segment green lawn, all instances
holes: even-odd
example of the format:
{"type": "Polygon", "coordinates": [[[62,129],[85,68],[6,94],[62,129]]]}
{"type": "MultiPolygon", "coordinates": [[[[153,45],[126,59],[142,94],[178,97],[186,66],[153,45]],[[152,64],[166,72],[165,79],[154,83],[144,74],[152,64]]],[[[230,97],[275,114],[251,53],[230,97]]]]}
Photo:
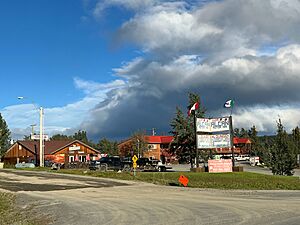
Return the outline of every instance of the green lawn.
{"type": "Polygon", "coordinates": [[[205,173],[183,172],[167,172],[163,173],[155,172],[139,172],[135,178],[132,173],[103,172],[84,170],[63,170],[63,169],[57,172],[60,173],[64,173],[73,174],[84,175],[107,178],[111,178],[125,180],[133,180],[147,182],[157,184],[165,185],[180,186],[178,179],[180,175],[186,176],[189,180],[188,187],[199,188],[231,189],[258,190],[300,190],[300,181],[299,177],[292,177],[280,176],[266,175],[254,173],[246,172],[222,173],[205,173]]]}

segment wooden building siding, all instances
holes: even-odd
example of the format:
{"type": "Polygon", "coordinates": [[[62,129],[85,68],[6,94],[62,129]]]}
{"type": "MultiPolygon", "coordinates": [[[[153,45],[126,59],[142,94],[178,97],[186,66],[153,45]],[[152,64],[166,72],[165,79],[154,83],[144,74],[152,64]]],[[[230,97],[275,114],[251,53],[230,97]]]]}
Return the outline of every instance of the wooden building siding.
{"type": "Polygon", "coordinates": [[[149,149],[143,152],[143,157],[154,159],[156,159],[160,160],[161,153],[161,149],[160,144],[150,143],[152,144],[149,144],[151,147],[149,147],[149,149]],[[152,147],[153,145],[155,147],[152,147]]]}
{"type": "MultiPolygon", "coordinates": [[[[45,161],[58,162],[68,164],[69,162],[69,156],[73,156],[75,160],[76,154],[79,158],[81,156],[86,158],[89,154],[91,160],[96,158],[100,152],[79,141],[72,141],[63,143],[59,145],[55,144],[51,145],[51,141],[48,141],[45,146],[45,156],[44,154],[45,161]],[[75,150],[70,151],[70,147],[76,147],[81,149],[75,150]]],[[[18,162],[32,162],[38,164],[39,158],[39,146],[33,142],[19,141],[12,145],[6,153],[4,157],[4,163],[14,164],[18,162]],[[37,151],[37,154],[34,153],[37,151]]]]}
{"type": "Polygon", "coordinates": [[[100,152],[89,147],[79,142],[74,142],[69,145],[64,147],[65,148],[59,149],[60,150],[54,152],[52,155],[57,155],[64,156],[65,162],[67,165],[69,162],[69,157],[72,156],[74,157],[75,160],[76,154],[78,157],[82,156],[87,157],[87,155],[90,155],[90,159],[97,158],[98,158],[98,154],[100,154],[100,152]],[[80,149],[76,150],[71,150],[69,149],[73,147],[80,147],[80,149]]]}
{"type": "Polygon", "coordinates": [[[34,152],[30,151],[30,150],[23,146],[18,143],[15,143],[6,153],[4,157],[4,162],[11,164],[14,164],[18,162],[31,162],[31,160],[35,158],[35,156],[34,152]]]}

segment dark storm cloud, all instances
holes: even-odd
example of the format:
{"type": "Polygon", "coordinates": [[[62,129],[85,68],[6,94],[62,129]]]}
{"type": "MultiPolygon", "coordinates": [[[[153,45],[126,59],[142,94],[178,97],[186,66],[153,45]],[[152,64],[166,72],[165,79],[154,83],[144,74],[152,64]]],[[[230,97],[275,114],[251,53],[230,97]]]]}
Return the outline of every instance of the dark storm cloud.
{"type": "Polygon", "coordinates": [[[262,131],[271,131],[275,121],[280,113],[290,127],[300,122],[297,118],[300,98],[299,90],[300,80],[300,52],[299,39],[300,5],[299,1],[272,0],[268,1],[253,1],[229,0],[209,3],[200,7],[182,7],[182,2],[177,5],[160,5],[159,1],[150,4],[148,9],[136,12],[135,16],[123,24],[118,33],[121,39],[133,42],[142,48],[146,57],[134,59],[122,67],[114,70],[116,76],[126,80],[126,86],[115,89],[108,93],[106,98],[93,109],[88,119],[82,123],[82,128],[87,130],[94,137],[104,136],[114,138],[120,138],[127,137],[137,130],[150,129],[154,127],[162,131],[170,131],[170,120],[174,115],[176,106],[180,106],[185,113],[186,109],[188,92],[196,92],[200,94],[203,104],[208,110],[209,115],[219,114],[225,100],[229,97],[236,98],[236,126],[250,126],[255,122],[262,131]],[[267,56],[259,50],[272,45],[272,51],[267,56]]]}

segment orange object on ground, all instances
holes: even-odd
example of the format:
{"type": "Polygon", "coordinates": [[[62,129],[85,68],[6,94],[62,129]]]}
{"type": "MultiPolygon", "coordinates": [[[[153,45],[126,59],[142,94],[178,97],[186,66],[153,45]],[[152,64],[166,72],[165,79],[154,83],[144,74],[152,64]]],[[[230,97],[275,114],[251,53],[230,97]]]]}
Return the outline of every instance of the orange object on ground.
{"type": "Polygon", "coordinates": [[[186,187],[187,186],[189,181],[188,178],[183,175],[181,175],[178,180],[179,180],[180,183],[186,187]]]}

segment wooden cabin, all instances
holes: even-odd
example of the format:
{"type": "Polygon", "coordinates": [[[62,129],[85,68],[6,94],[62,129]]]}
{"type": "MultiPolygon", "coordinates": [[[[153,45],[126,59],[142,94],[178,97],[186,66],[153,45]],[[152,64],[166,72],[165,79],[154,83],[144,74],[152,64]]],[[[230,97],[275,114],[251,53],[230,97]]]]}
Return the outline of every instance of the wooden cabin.
{"type": "MultiPolygon", "coordinates": [[[[100,153],[99,151],[80,141],[76,140],[50,140],[48,141],[44,141],[44,155],[45,165],[52,162],[68,164],[72,162],[85,162],[89,160],[96,159],[100,157],[100,153]]],[[[34,163],[35,165],[39,165],[39,155],[40,151],[39,146],[39,141],[33,140],[22,140],[16,142],[9,148],[4,156],[4,163],[13,164],[25,162],[26,163],[34,163]]]]}

